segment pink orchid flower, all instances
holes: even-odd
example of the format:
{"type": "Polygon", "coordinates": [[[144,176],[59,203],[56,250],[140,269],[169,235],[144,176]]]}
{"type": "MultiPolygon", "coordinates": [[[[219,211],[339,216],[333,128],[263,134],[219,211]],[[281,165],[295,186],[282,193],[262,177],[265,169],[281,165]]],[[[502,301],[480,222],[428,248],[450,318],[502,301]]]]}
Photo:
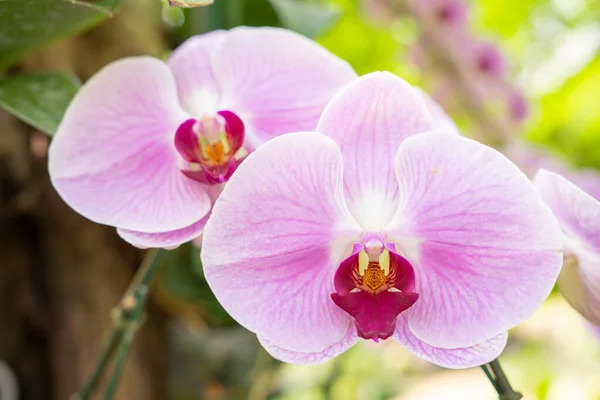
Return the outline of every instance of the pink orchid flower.
{"type": "Polygon", "coordinates": [[[462,0],[411,0],[410,5],[418,18],[432,24],[436,25],[438,29],[445,29],[449,28],[457,30],[464,30],[468,19],[468,5],[462,0]]]}
{"type": "Polygon", "coordinates": [[[134,57],[112,63],[89,80],[79,92],[69,107],[50,148],[49,167],[52,182],[63,199],[80,214],[96,222],[117,227],[122,238],[139,247],[172,247],[195,238],[201,233],[216,197],[246,155],[271,138],[292,131],[314,129],[325,105],[337,91],[357,76],[349,65],[313,42],[295,33],[281,29],[240,27],[229,31],[218,31],[191,38],[174,51],[167,63],[148,57],[134,57]]]}
{"type": "Polygon", "coordinates": [[[543,169],[535,177],[534,182],[540,194],[555,214],[559,221],[565,236],[566,244],[564,265],[558,279],[558,286],[565,299],[583,316],[596,325],[600,326],[600,202],[560,175],[543,169]]]}
{"type": "Polygon", "coordinates": [[[506,331],[529,317],[550,293],[562,264],[560,227],[525,175],[499,152],[457,134],[439,108],[427,107],[425,97],[398,77],[388,73],[374,73],[359,78],[340,91],[326,107],[315,132],[290,133],[270,141],[248,157],[223,190],[205,230],[202,257],[206,279],[224,308],[243,326],[256,333],[261,343],[273,356],[289,363],[316,363],[335,357],[363,338],[377,340],[391,337],[419,357],[446,367],[458,368],[476,366],[497,357],[506,344],[506,331]]]}

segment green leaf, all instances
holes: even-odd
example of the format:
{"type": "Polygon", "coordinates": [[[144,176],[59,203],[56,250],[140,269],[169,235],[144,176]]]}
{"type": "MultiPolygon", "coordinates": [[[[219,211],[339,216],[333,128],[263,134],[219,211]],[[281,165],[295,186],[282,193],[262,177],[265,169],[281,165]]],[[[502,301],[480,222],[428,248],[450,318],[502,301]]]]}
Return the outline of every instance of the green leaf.
{"type": "Polygon", "coordinates": [[[13,76],[0,80],[0,106],[15,116],[50,136],[55,133],[67,107],[80,86],[80,82],[75,76],[59,72],[41,72],[32,74],[13,76]]]}
{"type": "Polygon", "coordinates": [[[321,4],[311,2],[304,0],[269,0],[272,6],[282,23],[284,27],[288,28],[308,37],[313,38],[325,32],[331,28],[339,18],[341,13],[340,9],[331,5],[321,4]]]}
{"type": "Polygon", "coordinates": [[[56,39],[82,31],[110,17],[115,10],[120,6],[123,0],[0,0],[0,62],[0,68],[4,68],[11,64],[16,62],[31,51],[42,47],[56,39]]]}

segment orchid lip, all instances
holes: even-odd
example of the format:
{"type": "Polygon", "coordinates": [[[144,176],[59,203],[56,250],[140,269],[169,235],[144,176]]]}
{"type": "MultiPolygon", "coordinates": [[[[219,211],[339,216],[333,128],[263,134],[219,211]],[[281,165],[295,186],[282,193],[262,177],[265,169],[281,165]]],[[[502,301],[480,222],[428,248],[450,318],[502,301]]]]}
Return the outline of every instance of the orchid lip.
{"type": "Polygon", "coordinates": [[[355,243],[352,254],[340,264],[334,278],[335,293],[330,295],[336,305],[354,318],[359,336],[376,341],[390,337],[394,332],[396,320],[399,314],[412,306],[418,300],[418,294],[414,292],[415,282],[414,270],[410,263],[403,257],[395,252],[395,244],[386,242],[379,234],[367,234],[361,243],[355,243]]]}
{"type": "Polygon", "coordinates": [[[244,125],[241,119],[233,112],[223,109],[215,114],[204,114],[198,119],[189,119],[183,122],[176,131],[174,143],[177,150],[188,165],[182,169],[182,173],[191,179],[206,184],[219,184],[227,181],[241,162],[243,158],[236,155],[244,143],[244,125]]]}

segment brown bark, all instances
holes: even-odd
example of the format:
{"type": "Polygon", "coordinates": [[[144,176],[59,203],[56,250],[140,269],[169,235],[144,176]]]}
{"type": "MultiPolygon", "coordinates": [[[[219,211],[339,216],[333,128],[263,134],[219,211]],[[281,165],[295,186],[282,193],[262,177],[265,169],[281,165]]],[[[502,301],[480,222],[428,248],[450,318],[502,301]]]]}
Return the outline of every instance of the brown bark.
{"type": "MultiPolygon", "coordinates": [[[[19,379],[24,400],[63,400],[79,388],[93,367],[111,328],[110,311],[118,302],[141,259],[141,252],[126,244],[118,238],[113,228],[99,226],[78,215],[62,202],[49,182],[45,158],[32,155],[29,142],[35,132],[2,111],[0,117],[0,357],[10,365],[19,379]]],[[[75,72],[84,80],[111,60],[124,56],[140,54],[158,55],[164,49],[159,14],[160,2],[130,1],[114,19],[84,35],[62,41],[35,55],[21,65],[24,70],[53,68],[75,72]]],[[[160,400],[166,398],[166,333],[164,316],[151,305],[147,321],[140,331],[130,354],[117,396],[121,400],[160,400]]]]}

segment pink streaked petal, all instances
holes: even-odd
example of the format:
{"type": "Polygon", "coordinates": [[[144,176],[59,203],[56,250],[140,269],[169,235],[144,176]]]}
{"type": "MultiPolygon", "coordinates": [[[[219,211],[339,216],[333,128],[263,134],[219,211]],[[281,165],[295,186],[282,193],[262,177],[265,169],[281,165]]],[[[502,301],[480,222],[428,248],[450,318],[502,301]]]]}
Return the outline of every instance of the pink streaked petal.
{"type": "Polygon", "coordinates": [[[498,357],[506,346],[508,334],[505,332],[483,342],[469,347],[449,349],[439,348],[431,346],[420,340],[412,334],[405,316],[401,315],[397,321],[396,328],[393,338],[414,355],[429,362],[446,368],[461,369],[475,367],[489,362],[498,357]]]}
{"type": "Polygon", "coordinates": [[[421,297],[407,312],[410,331],[421,340],[434,347],[453,348],[472,346],[509,329],[529,318],[549,294],[560,271],[563,241],[558,223],[525,175],[503,155],[493,149],[466,138],[442,133],[430,132],[408,138],[400,146],[396,160],[396,172],[401,186],[399,208],[386,230],[389,239],[395,242],[399,251],[404,253],[415,269],[416,291],[421,297]]]}
{"type": "Polygon", "coordinates": [[[296,33],[283,29],[267,27],[256,28],[246,27],[238,27],[228,32],[219,54],[214,57],[214,70],[222,89],[222,108],[237,112],[246,125],[248,141],[253,148],[274,137],[285,133],[303,131],[314,131],[323,108],[336,92],[349,82],[356,78],[356,74],[348,63],[338,58],[316,43],[296,33]]]}
{"type": "Polygon", "coordinates": [[[541,168],[533,181],[542,197],[552,210],[559,221],[566,235],[567,245],[570,254],[565,258],[565,262],[558,281],[560,290],[564,297],[576,310],[593,323],[600,324],[600,202],[560,175],[541,168]]]}
{"type": "Polygon", "coordinates": [[[543,199],[553,212],[558,219],[563,229],[570,235],[582,241],[594,251],[600,254],[600,202],[560,175],[541,168],[534,179],[535,185],[543,199]]]}
{"type": "Polygon", "coordinates": [[[325,362],[338,356],[345,352],[355,345],[360,340],[357,335],[355,326],[352,324],[343,339],[336,343],[319,352],[299,352],[287,350],[277,346],[259,335],[258,339],[261,345],[266,349],[269,354],[280,361],[296,364],[315,364],[325,362]]]}
{"type": "Polygon", "coordinates": [[[349,84],[335,96],[325,109],[317,129],[337,142],[341,149],[344,159],[344,178],[345,192],[350,209],[361,225],[368,230],[376,230],[382,228],[397,208],[398,186],[393,168],[393,161],[398,147],[403,140],[412,135],[426,131],[433,127],[433,120],[424,103],[423,99],[415,89],[398,77],[386,72],[379,72],[366,75],[349,84]]]}
{"type": "Polygon", "coordinates": [[[560,291],[569,304],[583,316],[591,322],[600,326],[600,255],[593,252],[587,251],[583,248],[573,248],[573,254],[566,256],[564,264],[558,279],[558,284],[560,291]]]}
{"type": "Polygon", "coordinates": [[[199,117],[204,113],[213,113],[218,111],[218,106],[221,100],[221,92],[213,70],[212,58],[219,53],[227,33],[226,31],[219,30],[190,38],[183,43],[173,52],[168,61],[168,65],[175,77],[179,96],[183,108],[195,117],[199,117]]]}
{"type": "Polygon", "coordinates": [[[89,80],[79,92],[69,107],[49,150],[49,172],[55,188],[66,202],[79,213],[96,222],[126,229],[148,232],[161,232],[183,228],[199,220],[209,211],[211,204],[202,186],[184,176],[178,169],[179,156],[173,144],[173,138],[178,126],[189,117],[179,107],[174,79],[166,65],[160,61],[149,57],[135,57],[112,63],[89,80]]]}
{"type": "Polygon", "coordinates": [[[176,247],[182,244],[200,237],[208,219],[209,215],[208,213],[205,217],[185,228],[172,231],[156,233],[147,233],[117,228],[117,233],[126,241],[139,248],[171,248],[176,247]]]}
{"type": "Polygon", "coordinates": [[[352,250],[352,244],[360,238],[359,228],[347,209],[343,194],[341,153],[335,143],[325,136],[315,133],[292,133],[269,141],[247,157],[225,187],[214,208],[204,233],[202,257],[206,278],[220,303],[239,323],[277,346],[299,352],[320,352],[343,338],[350,324],[349,316],[331,302],[330,293],[334,292],[334,273],[340,262],[352,250]]]}

